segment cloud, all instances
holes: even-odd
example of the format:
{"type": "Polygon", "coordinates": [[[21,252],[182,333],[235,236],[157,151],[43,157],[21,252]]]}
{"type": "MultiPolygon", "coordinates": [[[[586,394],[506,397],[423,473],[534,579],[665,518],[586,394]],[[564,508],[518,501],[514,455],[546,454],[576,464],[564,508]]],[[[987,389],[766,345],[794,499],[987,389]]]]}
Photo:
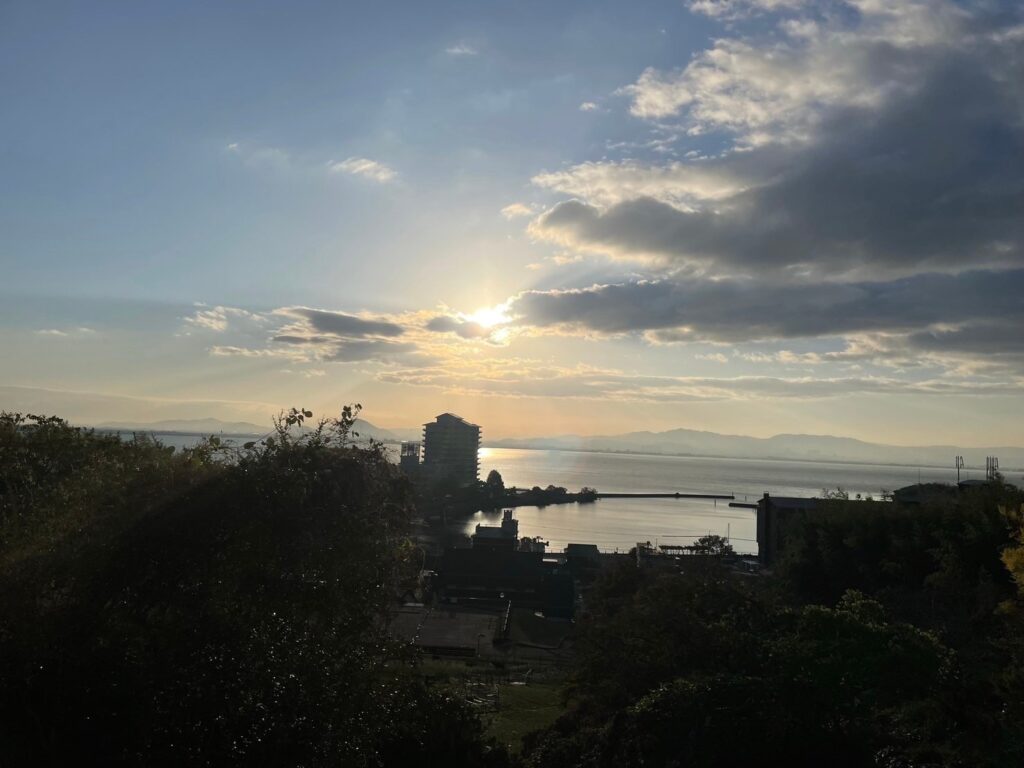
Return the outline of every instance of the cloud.
{"type": "Polygon", "coordinates": [[[579,110],[585,112],[595,111],[598,109],[598,105],[592,101],[584,101],[579,106],[579,110]]]}
{"type": "MultiPolygon", "coordinates": [[[[702,202],[726,199],[737,194],[769,174],[782,168],[756,169],[743,166],[746,155],[740,155],[728,162],[696,163],[673,162],[658,166],[642,164],[635,161],[616,161],[586,162],[561,171],[539,173],[531,181],[537,186],[586,200],[597,206],[608,206],[639,197],[648,197],[664,202],[684,207],[702,202]]],[[[776,166],[784,165],[781,160],[776,166]]]]}
{"type": "MultiPolygon", "coordinates": [[[[833,13],[809,12],[753,37],[723,36],[682,70],[671,74],[649,69],[621,92],[629,97],[633,115],[656,122],[658,132],[713,133],[726,151],[663,164],[607,159],[535,176],[534,184],[572,196],[546,212],[529,225],[532,236],[584,253],[601,253],[723,276],[770,275],[844,279],[904,275],[922,271],[1021,266],[1024,257],[1024,102],[1017,84],[1024,80],[1024,33],[1020,15],[988,5],[966,6],[942,0],[912,0],[896,4],[851,0],[833,13]]],[[[767,8],[778,3],[713,3],[720,8],[767,8]]]]}
{"type": "Polygon", "coordinates": [[[570,367],[543,364],[528,360],[508,360],[492,370],[452,367],[424,367],[416,369],[393,369],[380,372],[377,379],[386,383],[435,388],[453,395],[529,398],[563,398],[589,400],[657,403],[781,399],[819,399],[857,395],[966,396],[1018,396],[1020,380],[994,383],[963,380],[926,379],[911,381],[888,377],[857,376],[853,377],[795,377],[749,376],[727,377],[653,376],[581,365],[570,367]]]}
{"type": "Polygon", "coordinates": [[[245,151],[236,144],[233,149],[229,144],[229,151],[241,155],[245,164],[252,167],[280,171],[285,171],[292,168],[292,157],[288,151],[277,147],[258,147],[245,151]]]}
{"type": "MultiPolygon", "coordinates": [[[[356,314],[304,307],[282,307],[259,317],[266,324],[258,330],[258,334],[248,333],[242,338],[231,338],[231,342],[212,346],[208,352],[216,357],[281,358],[296,364],[307,364],[369,362],[415,366],[430,363],[435,359],[423,351],[418,340],[396,340],[408,332],[406,325],[387,316],[376,316],[365,313],[356,314]]],[[[202,321],[219,325],[219,316],[211,318],[201,314],[202,321]]]]}
{"type": "Polygon", "coordinates": [[[387,183],[396,179],[398,175],[397,171],[380,162],[360,157],[350,157],[342,161],[328,163],[328,171],[332,173],[342,173],[359,176],[380,183],[387,183]]]}
{"type": "MultiPolygon", "coordinates": [[[[879,107],[890,97],[904,95],[938,63],[959,52],[985,57],[985,51],[970,49],[988,42],[971,39],[974,18],[950,0],[905,0],[899,3],[881,3],[870,0],[851,0],[837,13],[814,14],[779,26],[777,33],[757,39],[722,37],[678,72],[666,73],[648,67],[635,83],[619,91],[631,99],[631,111],[636,117],[662,119],[686,110],[690,128],[700,132],[722,128],[738,134],[744,143],[756,144],[768,138],[795,138],[808,136],[822,113],[838,107],[879,107]]],[[[702,9],[766,8],[767,2],[700,3],[702,9]]],[[[800,3],[773,3],[795,7],[800,3]]]]}
{"type": "Polygon", "coordinates": [[[597,251],[625,259],[655,258],[715,274],[789,273],[828,276],[908,273],[917,270],[1024,264],[1024,148],[1024,104],[991,72],[983,72],[966,62],[950,63],[915,92],[879,111],[832,115],[821,139],[797,146],[769,145],[718,161],[645,170],[633,164],[579,166],[564,173],[539,176],[537,183],[587,197],[563,202],[541,215],[529,228],[532,235],[581,251],[597,251]],[[950,111],[951,97],[959,108],[950,111]]]}
{"type": "Polygon", "coordinates": [[[273,314],[300,319],[310,329],[318,332],[340,336],[358,338],[370,336],[397,337],[406,331],[401,325],[387,320],[368,318],[336,311],[323,310],[304,307],[287,307],[275,310],[273,314]]]}
{"type": "Polygon", "coordinates": [[[690,0],[687,7],[694,13],[721,19],[737,19],[758,14],[785,11],[793,11],[807,5],[808,0],[690,0]]]}
{"type": "Polygon", "coordinates": [[[87,327],[74,327],[76,328],[57,329],[59,328],[40,329],[35,331],[36,335],[61,338],[74,337],[79,338],[93,336],[97,333],[94,329],[87,327]]]}
{"type": "Polygon", "coordinates": [[[565,326],[611,334],[668,329],[679,335],[676,340],[736,342],[786,338],[807,338],[869,332],[913,331],[934,326],[984,322],[1005,325],[1024,323],[1024,269],[1003,272],[977,271],[958,275],[925,274],[884,282],[828,283],[769,283],[753,280],[666,279],[603,285],[580,289],[523,292],[511,300],[508,311],[522,324],[544,327],[565,326]]]}
{"type": "Polygon", "coordinates": [[[284,357],[300,361],[306,360],[306,356],[300,353],[294,353],[289,350],[277,350],[262,348],[252,348],[233,345],[212,345],[208,351],[211,356],[218,357],[274,358],[279,357],[284,357]]]}
{"type": "Polygon", "coordinates": [[[197,305],[198,307],[192,315],[184,318],[185,325],[195,329],[223,333],[236,321],[244,321],[257,324],[265,322],[266,318],[260,314],[251,312],[241,308],[222,306],[207,307],[203,305],[197,305]]]}
{"type": "Polygon", "coordinates": [[[479,339],[488,337],[491,331],[478,323],[446,315],[439,315],[430,319],[425,326],[428,330],[438,333],[453,333],[465,339],[479,339]]]}
{"type": "Polygon", "coordinates": [[[394,342],[381,339],[345,339],[339,341],[332,346],[329,352],[319,358],[324,361],[332,362],[390,361],[396,358],[404,358],[416,352],[418,348],[415,344],[406,342],[394,342]]]}
{"type": "Polygon", "coordinates": [[[296,370],[288,369],[281,369],[280,373],[300,375],[305,378],[310,379],[323,377],[327,375],[327,371],[325,369],[315,368],[309,368],[307,369],[296,370]]]}
{"type": "Polygon", "coordinates": [[[460,42],[445,49],[445,53],[454,57],[462,57],[475,56],[479,53],[478,49],[468,43],[460,42]]]}
{"type": "Polygon", "coordinates": [[[502,216],[508,220],[524,217],[532,216],[534,212],[533,208],[527,205],[518,202],[507,205],[501,209],[502,216]]]}

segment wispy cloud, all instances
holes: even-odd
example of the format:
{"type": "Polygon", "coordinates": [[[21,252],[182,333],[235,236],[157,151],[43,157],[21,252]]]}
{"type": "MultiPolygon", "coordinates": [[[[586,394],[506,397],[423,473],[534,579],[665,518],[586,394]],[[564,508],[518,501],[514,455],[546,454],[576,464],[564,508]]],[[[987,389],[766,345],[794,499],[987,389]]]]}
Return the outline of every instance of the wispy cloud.
{"type": "Polygon", "coordinates": [[[465,42],[461,42],[445,48],[445,53],[454,57],[462,57],[475,56],[479,54],[478,48],[465,42]]]}
{"type": "Polygon", "coordinates": [[[343,173],[363,177],[379,183],[387,183],[397,179],[398,173],[394,169],[380,162],[366,158],[353,156],[341,161],[328,163],[328,170],[332,173],[343,173]]]}
{"type": "Polygon", "coordinates": [[[991,383],[954,379],[926,379],[915,381],[876,376],[810,377],[745,376],[729,377],[655,376],[583,365],[569,367],[529,360],[509,359],[490,365],[470,363],[412,369],[381,370],[377,378],[388,383],[435,388],[454,395],[491,396],[526,398],[549,398],[658,403],[716,401],[798,399],[823,399],[862,394],[1003,397],[1016,395],[1020,380],[991,383]]]}
{"type": "Polygon", "coordinates": [[[806,5],[809,0],[690,0],[688,7],[692,12],[715,18],[728,19],[736,19],[758,14],[765,13],[796,10],[806,5]]]}
{"type": "Polygon", "coordinates": [[[244,321],[250,324],[262,324],[268,319],[263,315],[236,307],[220,306],[209,307],[200,304],[192,315],[184,318],[185,325],[189,328],[221,333],[227,331],[234,321],[244,321]]]}
{"type": "Polygon", "coordinates": [[[507,205],[501,209],[501,215],[506,219],[511,220],[517,218],[528,217],[534,215],[534,209],[530,206],[518,202],[507,205]]]}
{"type": "Polygon", "coordinates": [[[87,337],[96,335],[97,332],[93,329],[88,327],[75,327],[62,329],[56,328],[40,329],[35,331],[36,335],[60,338],[71,337],[87,337]]]}

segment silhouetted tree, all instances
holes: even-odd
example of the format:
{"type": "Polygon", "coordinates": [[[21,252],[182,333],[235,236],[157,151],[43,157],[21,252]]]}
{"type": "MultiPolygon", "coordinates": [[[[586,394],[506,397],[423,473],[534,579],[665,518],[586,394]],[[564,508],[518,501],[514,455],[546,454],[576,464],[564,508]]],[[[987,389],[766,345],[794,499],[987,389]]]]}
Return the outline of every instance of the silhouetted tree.
{"type": "Polygon", "coordinates": [[[504,492],[505,488],[501,474],[496,469],[492,469],[488,474],[486,481],[486,485],[491,491],[504,492]]]}
{"type": "Polygon", "coordinates": [[[709,534],[695,540],[692,546],[693,551],[702,554],[721,556],[734,554],[734,550],[728,539],[719,535],[709,534]]]}
{"type": "Polygon", "coordinates": [[[294,409],[278,418],[276,431],[263,441],[232,450],[212,438],[193,450],[176,454],[147,439],[123,442],[45,418],[0,415],[0,735],[6,764],[279,765],[396,765],[412,754],[429,754],[445,764],[483,765],[502,758],[483,744],[480,723],[467,706],[424,685],[407,650],[390,642],[383,629],[387,605],[416,567],[406,538],[411,510],[409,485],[379,446],[354,448],[349,437],[357,408],[309,427],[310,411],[294,409]]]}

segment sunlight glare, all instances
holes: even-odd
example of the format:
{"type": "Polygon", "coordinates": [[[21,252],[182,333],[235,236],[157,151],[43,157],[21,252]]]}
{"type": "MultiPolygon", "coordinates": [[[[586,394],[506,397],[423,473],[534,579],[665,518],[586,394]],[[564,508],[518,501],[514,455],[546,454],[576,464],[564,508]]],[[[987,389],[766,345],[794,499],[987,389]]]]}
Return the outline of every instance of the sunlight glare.
{"type": "Polygon", "coordinates": [[[507,313],[507,307],[504,303],[491,307],[483,307],[470,314],[464,316],[466,320],[476,323],[484,328],[489,328],[509,322],[511,318],[507,313]]]}

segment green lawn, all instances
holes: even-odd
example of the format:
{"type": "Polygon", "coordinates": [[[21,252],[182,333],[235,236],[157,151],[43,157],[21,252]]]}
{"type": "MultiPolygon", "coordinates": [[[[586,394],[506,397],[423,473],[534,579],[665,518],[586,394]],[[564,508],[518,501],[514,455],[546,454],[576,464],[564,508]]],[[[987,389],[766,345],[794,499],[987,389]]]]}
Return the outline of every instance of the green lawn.
{"type": "Polygon", "coordinates": [[[514,752],[519,750],[522,737],[529,732],[548,726],[564,711],[560,696],[561,686],[556,684],[511,685],[503,684],[499,686],[499,711],[491,715],[486,734],[495,737],[499,742],[509,745],[514,752]]]}

